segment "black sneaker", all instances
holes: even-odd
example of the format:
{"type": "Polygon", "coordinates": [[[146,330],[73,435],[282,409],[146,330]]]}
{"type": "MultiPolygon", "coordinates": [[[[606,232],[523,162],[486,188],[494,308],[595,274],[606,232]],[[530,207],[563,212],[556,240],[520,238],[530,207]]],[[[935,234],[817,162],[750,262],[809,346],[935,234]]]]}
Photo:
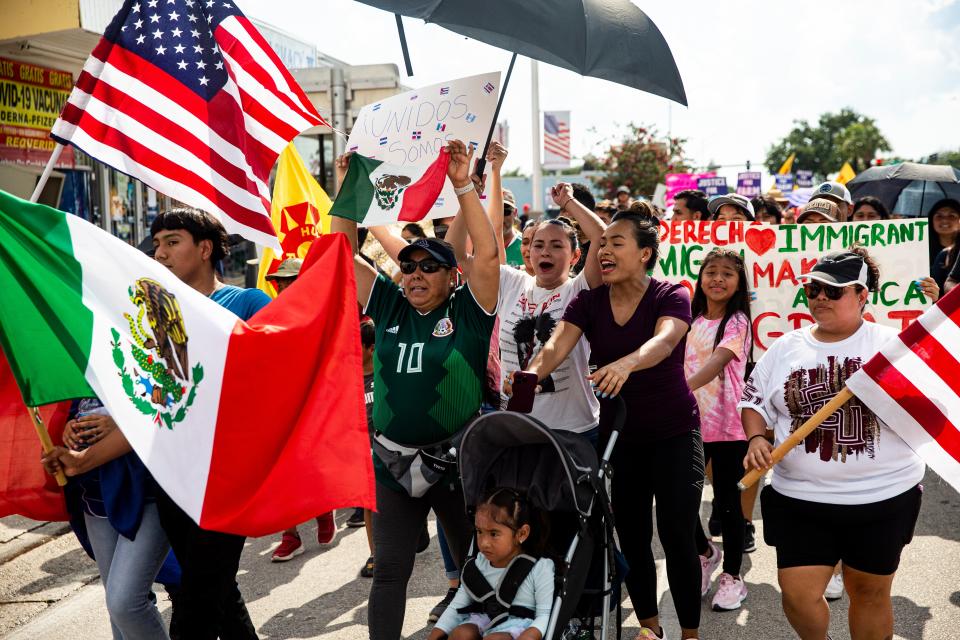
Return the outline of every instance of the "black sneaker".
{"type": "Polygon", "coordinates": [[[431,609],[428,618],[428,622],[433,623],[437,622],[443,614],[457,593],[457,588],[449,588],[443,599],[431,609]]]}
{"type": "Polygon", "coordinates": [[[755,527],[753,523],[745,520],[744,542],[743,553],[751,553],[756,550],[755,527]]]}
{"type": "Polygon", "coordinates": [[[350,528],[357,528],[365,526],[364,513],[363,508],[357,507],[351,515],[346,522],[346,526],[350,528]]]}
{"type": "Polygon", "coordinates": [[[374,574],[375,564],[373,555],[367,559],[364,565],[361,569],[359,573],[360,577],[367,578],[372,578],[374,574]]]}

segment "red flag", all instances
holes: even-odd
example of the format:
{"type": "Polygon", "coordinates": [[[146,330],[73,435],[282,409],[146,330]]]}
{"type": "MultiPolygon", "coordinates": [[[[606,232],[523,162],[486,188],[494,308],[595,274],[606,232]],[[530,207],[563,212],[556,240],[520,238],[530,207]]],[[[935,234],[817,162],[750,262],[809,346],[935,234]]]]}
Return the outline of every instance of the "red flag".
{"type": "Polygon", "coordinates": [[[217,216],[229,232],[280,250],[270,217],[269,174],[281,150],[300,132],[318,125],[329,126],[255,27],[231,2],[188,1],[184,3],[126,0],[84,66],[70,97],[51,133],[61,143],[73,144],[95,158],[176,199],[217,216]]]}
{"type": "MultiPolygon", "coordinates": [[[[63,492],[53,477],[46,473],[40,463],[41,446],[30,415],[24,403],[5,356],[0,349],[0,517],[16,514],[40,521],[68,520],[63,492]]],[[[62,403],[41,407],[41,415],[55,444],[62,444],[62,433],[70,403],[62,403]]]]}
{"type": "Polygon", "coordinates": [[[233,333],[224,368],[221,396],[200,525],[208,529],[252,536],[268,535],[336,508],[354,506],[375,507],[375,487],[364,400],[362,364],[352,254],[343,234],[330,234],[314,239],[297,281],[233,333]]]}
{"type": "Polygon", "coordinates": [[[960,359],[960,287],[956,287],[909,326],[895,339],[890,341],[846,383],[851,391],[906,442],[931,468],[956,489],[960,491],[960,359]]]}

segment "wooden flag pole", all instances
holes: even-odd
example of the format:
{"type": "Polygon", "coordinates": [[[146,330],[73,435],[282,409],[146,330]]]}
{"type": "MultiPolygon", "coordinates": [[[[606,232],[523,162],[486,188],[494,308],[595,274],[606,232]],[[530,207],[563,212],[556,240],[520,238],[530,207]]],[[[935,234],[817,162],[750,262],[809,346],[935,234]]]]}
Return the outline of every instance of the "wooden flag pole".
{"type": "MultiPolygon", "coordinates": [[[[777,463],[804,440],[808,435],[824,421],[853,397],[853,394],[845,385],[842,390],[795,431],[772,452],[773,464],[777,463]]],[[[738,484],[740,491],[746,490],[761,478],[765,470],[758,470],[754,468],[747,472],[738,484]]]]}
{"type": "Polygon", "coordinates": [[[30,198],[30,202],[36,203],[46,184],[64,148],[62,144],[56,143],[51,155],[40,177],[33,193],[30,198]]]}
{"type": "MultiPolygon", "coordinates": [[[[34,407],[28,407],[30,413],[35,427],[36,432],[41,442],[44,453],[50,453],[54,448],[53,443],[40,415],[38,408],[34,407]]],[[[59,486],[65,486],[68,480],[62,470],[56,472],[55,477],[59,486]]]]}

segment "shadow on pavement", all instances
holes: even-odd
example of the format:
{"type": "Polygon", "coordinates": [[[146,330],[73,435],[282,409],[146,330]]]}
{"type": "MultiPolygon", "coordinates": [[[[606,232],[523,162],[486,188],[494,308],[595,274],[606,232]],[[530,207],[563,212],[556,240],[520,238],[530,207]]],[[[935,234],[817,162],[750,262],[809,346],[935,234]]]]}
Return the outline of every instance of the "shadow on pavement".
{"type": "Polygon", "coordinates": [[[97,577],[99,573],[95,564],[81,549],[77,548],[45,561],[39,567],[46,575],[22,586],[14,595],[14,599],[34,595],[76,583],[79,575],[84,583],[97,577]]]}
{"type": "Polygon", "coordinates": [[[923,536],[934,536],[953,541],[960,541],[960,527],[956,526],[960,519],[960,494],[936,474],[928,468],[922,483],[924,488],[921,511],[914,535],[923,536]]]}

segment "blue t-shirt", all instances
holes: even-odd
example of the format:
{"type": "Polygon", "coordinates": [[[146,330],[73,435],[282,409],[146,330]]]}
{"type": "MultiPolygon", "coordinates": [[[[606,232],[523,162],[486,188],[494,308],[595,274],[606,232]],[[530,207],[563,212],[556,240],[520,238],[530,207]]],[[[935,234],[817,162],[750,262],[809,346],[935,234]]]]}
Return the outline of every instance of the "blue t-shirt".
{"type": "Polygon", "coordinates": [[[268,304],[272,299],[261,290],[253,288],[247,289],[230,285],[226,285],[210,294],[210,299],[233,313],[243,320],[248,320],[258,311],[268,304]]]}

